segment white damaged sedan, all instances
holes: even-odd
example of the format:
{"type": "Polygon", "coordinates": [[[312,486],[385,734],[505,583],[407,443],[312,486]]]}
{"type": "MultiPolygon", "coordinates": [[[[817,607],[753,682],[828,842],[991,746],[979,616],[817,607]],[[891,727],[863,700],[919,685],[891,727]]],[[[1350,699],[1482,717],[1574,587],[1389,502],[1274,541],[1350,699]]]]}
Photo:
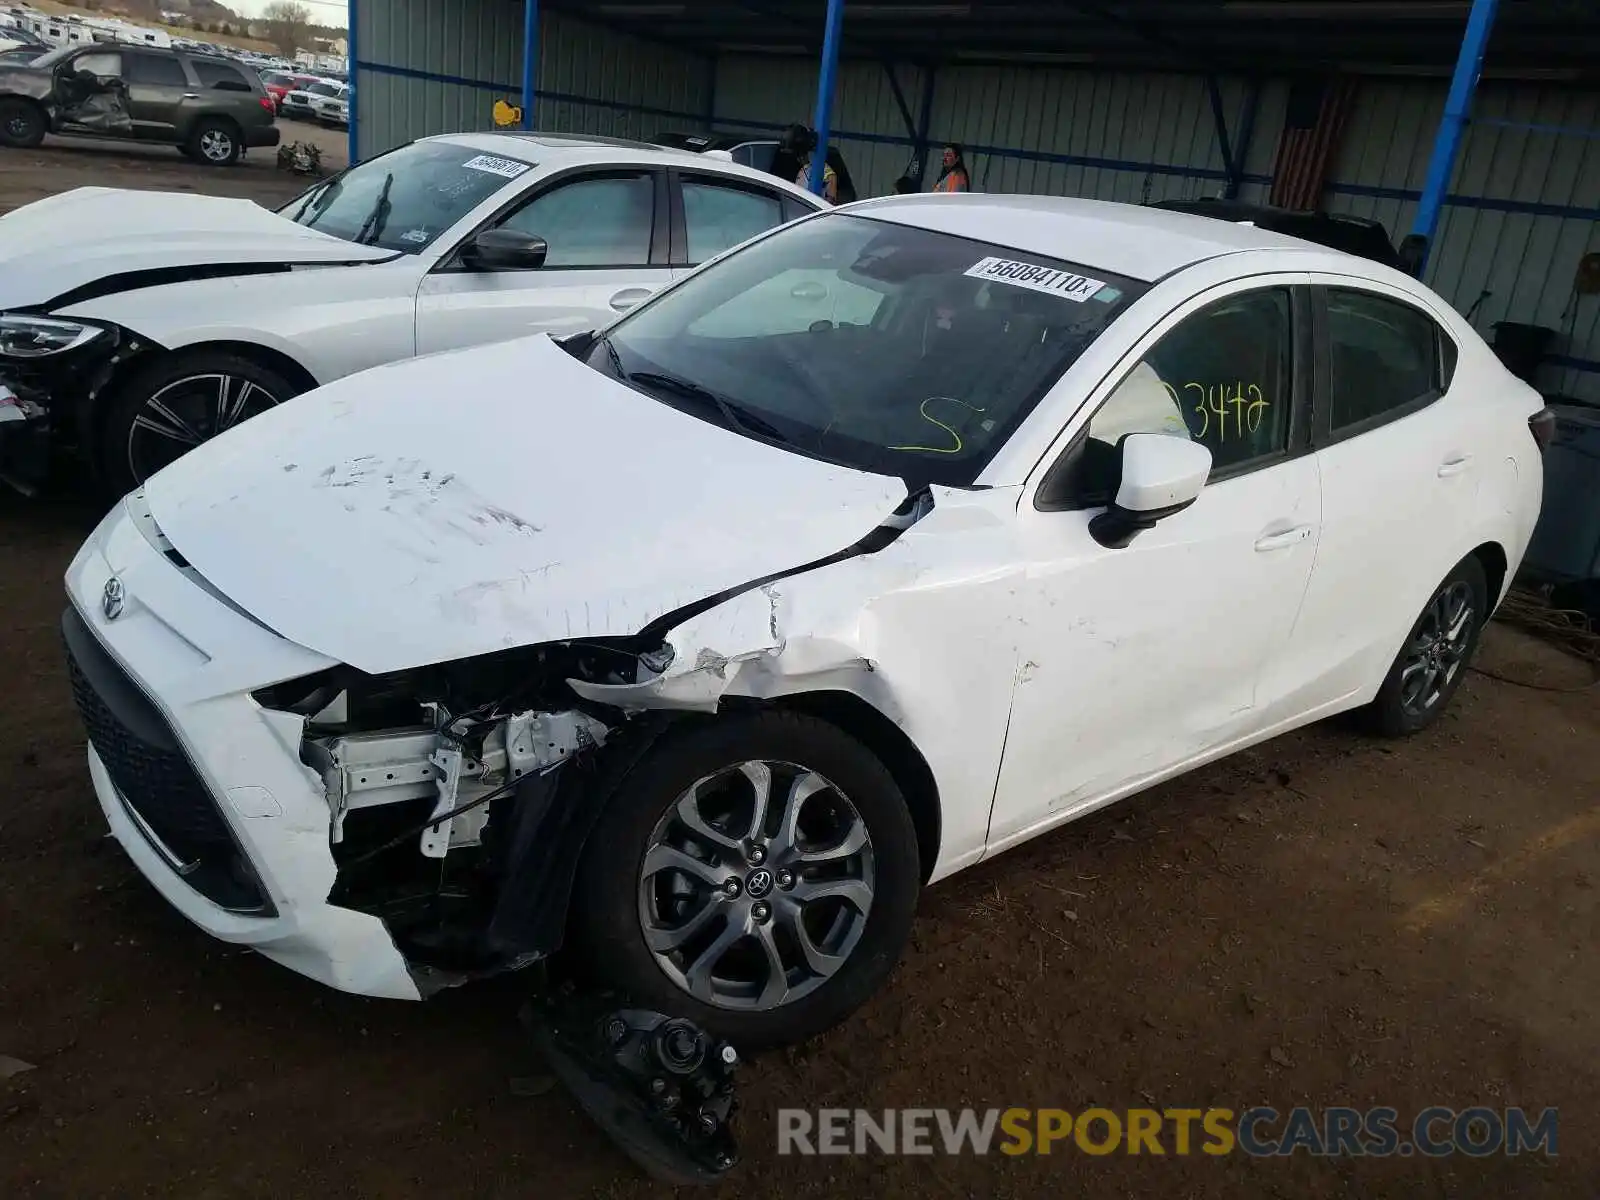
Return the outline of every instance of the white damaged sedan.
{"type": "Polygon", "coordinates": [[[886,979],[907,939],[921,886],[1150,785],[1329,714],[1362,707],[1376,732],[1404,735],[1439,716],[1523,554],[1541,503],[1542,403],[1440,298],[1404,275],[1274,234],[1193,216],[1079,200],[977,196],[884,198],[801,220],[738,248],[597,333],[531,338],[381,367],[324,387],[205,444],[156,475],[108,515],[71,564],[64,629],[95,789],[115,836],[158,889],[196,924],[342,990],[407,999],[571,948],[636,999],[754,1047],[800,1039],[839,1021],[886,979]]]}

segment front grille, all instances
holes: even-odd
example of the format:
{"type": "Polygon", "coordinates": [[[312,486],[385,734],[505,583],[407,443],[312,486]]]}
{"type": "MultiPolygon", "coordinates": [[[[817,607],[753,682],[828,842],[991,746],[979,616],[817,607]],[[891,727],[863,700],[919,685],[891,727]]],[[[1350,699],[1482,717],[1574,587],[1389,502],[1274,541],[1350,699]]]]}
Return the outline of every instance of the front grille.
{"type": "Polygon", "coordinates": [[[220,906],[241,913],[270,914],[273,910],[263,888],[241,852],[211,792],[192,765],[167,721],[111,655],[102,647],[76,609],[69,607],[63,618],[63,635],[73,696],[90,741],[127,808],[153,837],[155,848],[191,887],[220,906]]]}

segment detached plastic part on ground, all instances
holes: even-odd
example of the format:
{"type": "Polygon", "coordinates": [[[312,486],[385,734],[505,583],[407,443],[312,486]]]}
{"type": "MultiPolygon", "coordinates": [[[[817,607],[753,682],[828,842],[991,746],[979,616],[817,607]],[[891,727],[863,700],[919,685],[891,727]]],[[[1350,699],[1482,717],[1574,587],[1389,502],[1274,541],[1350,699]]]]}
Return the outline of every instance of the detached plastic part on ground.
{"type": "Polygon", "coordinates": [[[686,1019],[621,1006],[620,998],[608,993],[587,993],[565,985],[529,1002],[521,1019],[555,1075],[594,1122],[652,1179],[676,1185],[715,1183],[738,1163],[737,1147],[729,1125],[737,1107],[732,1077],[740,1058],[735,1049],[686,1019]]]}

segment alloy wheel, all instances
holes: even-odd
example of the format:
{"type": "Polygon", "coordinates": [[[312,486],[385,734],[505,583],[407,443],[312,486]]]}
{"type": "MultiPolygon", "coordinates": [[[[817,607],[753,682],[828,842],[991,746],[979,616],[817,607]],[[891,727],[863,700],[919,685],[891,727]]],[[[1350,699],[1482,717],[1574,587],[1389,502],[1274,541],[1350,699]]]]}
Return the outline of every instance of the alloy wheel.
{"type": "Polygon", "coordinates": [[[201,136],[199,142],[201,152],[204,157],[213,162],[224,163],[230,159],[233,153],[234,145],[232,138],[226,133],[217,129],[208,129],[201,136]]]}
{"type": "Polygon", "coordinates": [[[1463,667],[1476,627],[1477,615],[1471,586],[1466,581],[1456,581],[1437,593],[1425,611],[1407,648],[1400,675],[1400,700],[1402,708],[1414,717],[1424,715],[1437,705],[1463,667]]]}
{"type": "Polygon", "coordinates": [[[141,482],[203,442],[280,403],[275,396],[246,377],[219,373],[207,373],[174,380],[150,396],[141,406],[128,431],[127,464],[134,479],[141,482]]]}
{"type": "Polygon", "coordinates": [[[639,917],[646,944],[664,974],[698,1001],[721,1008],[764,1012],[796,1001],[823,985],[846,963],[864,931],[873,902],[875,877],[872,842],[865,822],[850,799],[821,774],[790,763],[752,759],[700,779],[677,798],[653,831],[643,857],[638,887],[639,917]]]}

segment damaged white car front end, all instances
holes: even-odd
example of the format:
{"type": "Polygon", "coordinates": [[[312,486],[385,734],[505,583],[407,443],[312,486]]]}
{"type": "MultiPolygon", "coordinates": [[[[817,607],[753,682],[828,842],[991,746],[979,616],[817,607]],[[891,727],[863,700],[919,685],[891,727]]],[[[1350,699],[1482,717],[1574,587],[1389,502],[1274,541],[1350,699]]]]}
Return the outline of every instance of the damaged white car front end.
{"type": "MultiPolygon", "coordinates": [[[[114,509],[69,568],[66,634],[79,705],[90,731],[92,779],[115,834],[169,900],[200,926],[343,990],[404,998],[537,959],[560,945],[575,856],[599,807],[587,780],[556,771],[573,758],[593,762],[619,731],[642,737],[646,710],[713,709],[748,663],[782,648],[780,584],[754,587],[761,616],[744,642],[745,605],[706,602],[844,551],[880,527],[890,536],[912,520],[902,483],[796,456],[680,414],[602,378],[545,338],[481,350],[472,356],[479,392],[456,400],[450,425],[436,426],[437,399],[459,378],[461,354],[437,356],[329,386],[316,399],[265,414],[244,440],[220,439],[179,462],[114,509]],[[719,461],[718,478],[687,489],[654,469],[658,458],[719,461]],[[623,428],[604,473],[571,454],[574,444],[602,444],[623,428]],[[535,395],[506,400],[529,371],[545,381],[535,395]],[[800,495],[832,497],[822,515],[797,504],[800,495]],[[740,501],[760,492],[792,518],[740,501]],[[352,419],[358,402],[372,408],[380,424],[352,419]],[[617,478],[636,480],[636,497],[619,493],[617,478]],[[639,502],[655,520],[625,521],[639,502]]],[[[865,675],[871,664],[841,645],[834,666],[865,675]]]]}

